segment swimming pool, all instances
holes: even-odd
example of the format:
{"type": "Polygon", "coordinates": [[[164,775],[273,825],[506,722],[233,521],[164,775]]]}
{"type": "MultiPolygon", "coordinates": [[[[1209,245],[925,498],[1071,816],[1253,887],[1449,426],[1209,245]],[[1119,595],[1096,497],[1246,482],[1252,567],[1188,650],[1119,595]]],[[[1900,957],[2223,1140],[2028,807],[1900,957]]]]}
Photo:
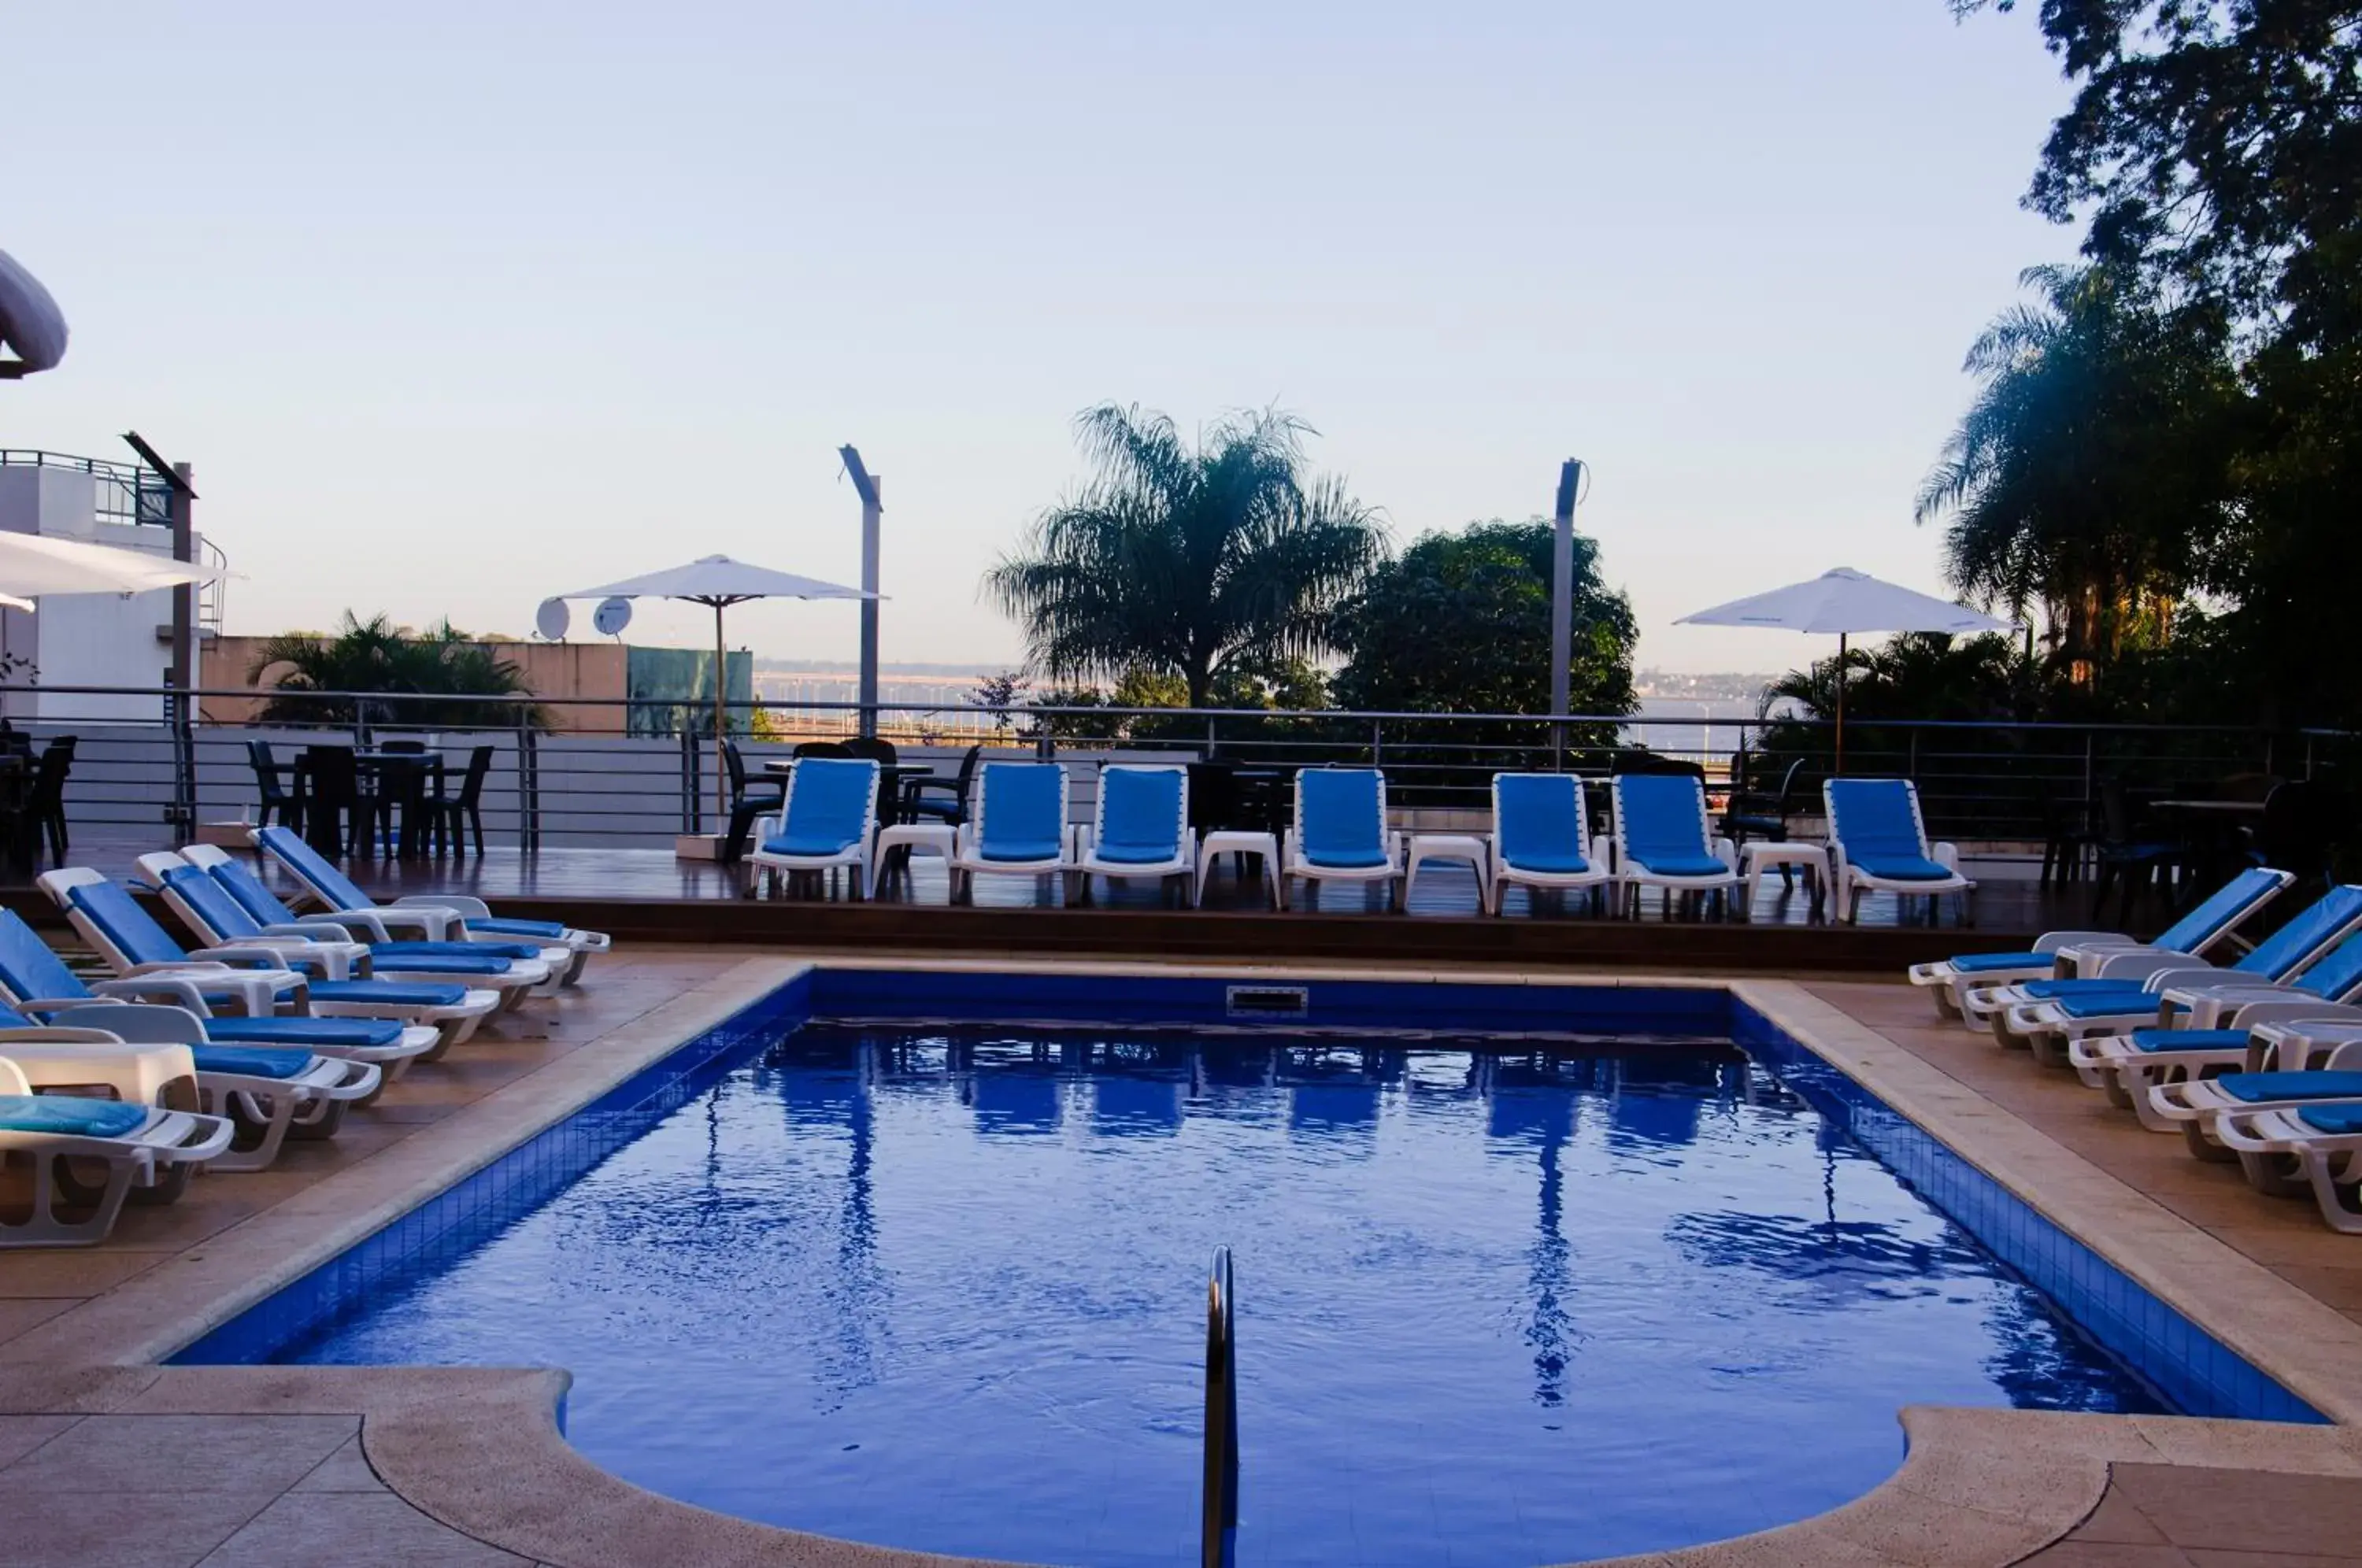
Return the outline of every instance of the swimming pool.
{"type": "Polygon", "coordinates": [[[846,973],[815,975],[511,1157],[377,1249],[367,1244],[185,1353],[182,1360],[565,1364],[575,1372],[568,1439],[627,1480],[726,1512],[888,1544],[1041,1562],[1140,1564],[1187,1561],[1196,1547],[1204,1267],[1217,1243],[1238,1258],[1242,1562],[1540,1562],[1686,1544],[1805,1518],[1868,1491],[1902,1460],[1901,1404],[2310,1415],[2185,1323],[2092,1344],[2057,1308],[1871,1153],[1894,1160],[2040,1278],[2047,1255],[2087,1324],[2136,1323],[2147,1309],[2024,1211],[2001,1209],[1876,1102],[1717,991],[1359,986],[1288,988],[846,973]]]}

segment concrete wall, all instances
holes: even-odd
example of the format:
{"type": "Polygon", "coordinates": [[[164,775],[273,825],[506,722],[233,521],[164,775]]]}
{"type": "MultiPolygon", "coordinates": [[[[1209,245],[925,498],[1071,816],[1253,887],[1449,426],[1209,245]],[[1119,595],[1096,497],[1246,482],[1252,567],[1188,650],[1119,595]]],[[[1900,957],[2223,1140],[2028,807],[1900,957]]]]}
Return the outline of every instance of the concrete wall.
{"type": "MultiPolygon", "coordinates": [[[[519,667],[528,688],[549,712],[553,726],[562,734],[622,734],[624,727],[624,709],[581,705],[567,699],[622,700],[626,694],[627,647],[611,641],[573,643],[510,642],[484,645],[495,656],[519,667]]],[[[221,636],[203,648],[200,684],[204,690],[259,689],[249,673],[267,639],[257,635],[221,636]]],[[[264,700],[211,697],[201,701],[202,716],[209,723],[244,724],[253,722],[264,700]]],[[[265,669],[259,686],[268,687],[273,675],[265,669]]]]}

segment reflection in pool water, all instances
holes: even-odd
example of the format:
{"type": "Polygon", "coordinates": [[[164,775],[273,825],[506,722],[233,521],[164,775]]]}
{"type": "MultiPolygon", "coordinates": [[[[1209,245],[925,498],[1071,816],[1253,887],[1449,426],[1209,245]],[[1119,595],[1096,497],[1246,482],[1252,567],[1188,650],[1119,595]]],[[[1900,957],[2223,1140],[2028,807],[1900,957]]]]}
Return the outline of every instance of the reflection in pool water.
{"type": "Polygon", "coordinates": [[[1900,1463],[1899,1406],[1919,1402],[2110,1410],[2157,1408],[2142,1388],[2065,1330],[2041,1301],[1764,1071],[1725,1046],[1643,1044],[1469,1051],[1451,1043],[967,1029],[914,1032],[812,1026],[789,1036],[487,1243],[281,1358],[306,1362],[557,1364],[575,1370],[568,1434],[591,1458],[640,1485],[727,1512],[889,1544],[1040,1562],[1150,1565],[1195,1557],[1204,1267],[1217,1243],[1238,1258],[1242,1562],[1529,1564],[1684,1544],[1787,1522],[1858,1496],[1900,1463]]]}

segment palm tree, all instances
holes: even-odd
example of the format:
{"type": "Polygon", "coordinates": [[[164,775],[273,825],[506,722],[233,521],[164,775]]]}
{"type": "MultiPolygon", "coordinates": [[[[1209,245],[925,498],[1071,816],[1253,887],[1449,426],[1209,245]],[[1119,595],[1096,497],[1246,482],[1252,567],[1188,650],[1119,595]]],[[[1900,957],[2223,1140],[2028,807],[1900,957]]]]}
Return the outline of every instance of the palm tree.
{"type": "Polygon", "coordinates": [[[1005,558],[986,577],[985,591],[1024,627],[1031,664],[1054,680],[1115,678],[1132,671],[1179,678],[1192,707],[1204,706],[1218,677],[1240,661],[1311,657],[1332,650],[1331,613],[1385,554],[1385,536],[1373,512],[1349,495],[1339,480],[1306,477],[1301,438],[1313,432],[1297,418],[1270,411],[1226,417],[1192,447],[1164,414],[1109,404],[1086,411],[1077,420],[1078,441],[1098,472],[1084,491],[1038,518],[1020,553],[1005,558]]]}
{"type": "Polygon", "coordinates": [[[2240,403],[2220,319],[2198,309],[2171,309],[2099,268],[2047,268],[2029,269],[2021,281],[2040,297],[2000,315],[1972,346],[1964,367],[1981,385],[1917,496],[1916,520],[1947,519],[1947,578],[1966,599],[2023,617],[2037,603],[2073,679],[2084,681],[2126,646],[2158,642],[2169,632],[2177,602],[2202,577],[2207,555],[2231,519],[2224,438],[2240,403]]]}
{"type": "Polygon", "coordinates": [[[380,694],[404,701],[370,704],[372,718],[409,724],[458,727],[546,727],[546,713],[533,702],[421,701],[431,697],[531,697],[519,668],[445,622],[421,636],[409,635],[381,613],[363,623],[348,610],[336,635],[325,637],[311,633],[283,633],[265,641],[249,666],[248,679],[258,680],[279,669],[259,718],[265,723],[351,724],[360,718],[354,697],[325,694],[380,694]]]}

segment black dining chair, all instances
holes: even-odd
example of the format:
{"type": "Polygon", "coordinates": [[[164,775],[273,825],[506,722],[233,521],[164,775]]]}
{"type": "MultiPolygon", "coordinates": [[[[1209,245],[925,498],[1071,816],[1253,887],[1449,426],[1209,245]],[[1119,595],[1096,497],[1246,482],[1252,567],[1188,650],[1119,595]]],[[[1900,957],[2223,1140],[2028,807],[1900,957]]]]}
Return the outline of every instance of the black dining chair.
{"type": "Polygon", "coordinates": [[[270,743],[256,738],[246,743],[251,767],[254,772],[260,802],[257,825],[270,826],[275,812],[279,823],[302,833],[304,825],[304,798],[301,776],[294,777],[292,789],[281,778],[295,769],[276,760],[270,743]]]}
{"type": "Polygon", "coordinates": [[[2128,923],[2134,895],[2144,885],[2162,891],[2167,875],[2183,857],[2183,845],[2153,825],[2135,809],[2129,790],[2121,779],[2103,780],[2098,790],[2100,826],[2093,846],[2093,862],[2096,868],[2092,917],[2097,922],[2112,887],[2119,889],[2117,924],[2120,928],[2128,923]]]}
{"type": "Polygon", "coordinates": [[[481,796],[496,748],[488,745],[472,748],[458,790],[438,790],[425,796],[422,804],[425,834],[430,836],[436,853],[442,853],[447,836],[453,852],[464,855],[469,837],[480,858],[485,851],[480,805],[481,796]]]}
{"type": "Polygon", "coordinates": [[[965,753],[955,776],[947,778],[926,774],[905,780],[902,794],[902,819],[908,823],[925,819],[955,826],[966,823],[966,802],[983,747],[976,744],[965,753]]]}
{"type": "MultiPolygon", "coordinates": [[[[1733,758],[1733,788],[1721,821],[1722,831],[1736,849],[1751,840],[1784,844],[1790,837],[1789,821],[1797,810],[1796,796],[1806,759],[1794,757],[1783,768],[1777,789],[1768,791],[1751,787],[1747,756],[1743,752],[1733,758]]],[[[1783,863],[1779,867],[1783,888],[1794,886],[1794,867],[1783,863]]]]}
{"type": "MultiPolygon", "coordinates": [[[[723,756],[730,794],[730,819],[720,859],[724,863],[734,863],[743,856],[747,836],[756,819],[780,812],[784,805],[786,783],[783,779],[751,780],[742,754],[734,741],[724,740],[723,756]]],[[[807,743],[794,750],[797,756],[808,756],[807,745],[834,743],[807,743]]]]}
{"type": "Polygon", "coordinates": [[[2263,812],[2247,856],[2251,863],[2288,871],[2303,879],[2329,883],[2335,845],[2350,825],[2343,795],[2328,783],[2312,780],[2290,780],[2276,785],[2263,801],[2263,812]]]}
{"type": "Polygon", "coordinates": [[[898,764],[898,753],[893,744],[879,737],[856,735],[848,737],[837,743],[845,756],[859,759],[874,760],[889,767],[898,764]]]}
{"type": "Polygon", "coordinates": [[[69,734],[53,738],[39,757],[17,829],[24,842],[19,858],[28,863],[37,863],[39,848],[45,840],[54,865],[63,867],[70,845],[64,809],[64,791],[75,754],[76,737],[69,734]]]}
{"type": "Polygon", "coordinates": [[[350,749],[341,746],[313,746],[304,753],[308,778],[307,839],[322,854],[337,856],[365,851],[374,857],[392,829],[392,806],[381,790],[377,775],[362,770],[350,749]]]}

